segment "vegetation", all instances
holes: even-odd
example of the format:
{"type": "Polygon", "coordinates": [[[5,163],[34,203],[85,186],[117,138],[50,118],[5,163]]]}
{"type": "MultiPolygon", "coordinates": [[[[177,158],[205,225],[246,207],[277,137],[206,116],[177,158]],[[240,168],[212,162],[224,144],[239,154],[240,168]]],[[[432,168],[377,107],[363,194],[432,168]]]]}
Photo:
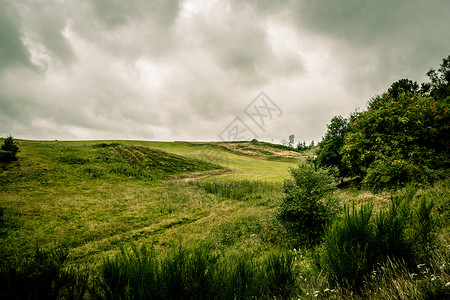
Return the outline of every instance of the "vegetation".
{"type": "Polygon", "coordinates": [[[106,258],[101,266],[99,279],[96,283],[97,290],[101,298],[109,299],[126,298],[133,299],[137,298],[152,299],[213,299],[286,298],[294,293],[295,274],[293,264],[293,256],[288,252],[276,251],[270,253],[260,260],[246,253],[231,257],[216,254],[207,247],[200,247],[189,250],[180,246],[172,250],[162,257],[158,257],[154,249],[148,249],[144,246],[139,248],[135,246],[130,250],[123,250],[113,258],[106,258]]]}
{"type": "Polygon", "coordinates": [[[344,145],[341,150],[344,162],[348,165],[353,175],[363,176],[366,186],[376,189],[401,185],[408,182],[422,182],[432,181],[439,177],[441,170],[445,170],[450,163],[448,149],[449,131],[450,117],[447,104],[419,95],[401,93],[395,100],[388,93],[370,102],[369,111],[353,116],[350,122],[349,129],[344,145]]]}
{"type": "MultiPolygon", "coordinates": [[[[1,290],[7,298],[127,298],[178,297],[193,298],[197,295],[207,295],[211,298],[307,298],[316,295],[323,297],[364,297],[376,291],[380,295],[396,287],[385,283],[395,280],[418,295],[441,295],[448,291],[448,269],[439,269],[447,254],[439,242],[448,226],[448,181],[439,181],[427,190],[421,190],[407,202],[411,208],[401,232],[405,239],[399,239],[393,225],[403,214],[391,215],[383,203],[389,199],[349,187],[337,190],[330,172],[305,162],[287,172],[288,163],[255,156],[230,154],[227,150],[229,157],[228,171],[219,168],[210,170],[211,164],[202,164],[196,159],[206,145],[146,142],[40,142],[18,141],[21,151],[20,161],[0,173],[0,199],[4,214],[0,243],[1,251],[0,262],[3,279],[1,290]],[[327,239],[340,237],[343,249],[352,249],[352,243],[361,241],[338,230],[333,236],[329,228],[341,228],[347,216],[340,213],[341,204],[347,207],[355,202],[354,215],[360,215],[359,207],[372,202],[372,213],[367,226],[376,233],[379,215],[384,214],[385,232],[393,233],[383,235],[371,233],[369,240],[384,238],[385,249],[393,249],[389,241],[405,241],[411,255],[385,256],[386,250],[370,254],[361,263],[359,290],[337,279],[335,274],[346,271],[326,264],[326,256],[335,253],[327,250],[327,239]],[[111,172],[111,166],[120,165],[137,173],[111,172]],[[422,264],[433,270],[434,277],[416,266],[422,264]],[[411,273],[419,274],[412,280],[411,273]],[[50,287],[37,290],[36,286],[50,287]],[[287,179],[283,185],[279,178],[287,179]],[[158,172],[157,165],[165,170],[158,172]]],[[[341,256],[340,265],[353,266],[347,259],[354,256],[341,256]]],[[[351,282],[352,277],[348,276],[345,282],[351,282]]]]}
{"type": "Polygon", "coordinates": [[[316,169],[312,164],[304,163],[295,168],[290,170],[292,178],[284,181],[283,186],[285,194],[278,217],[288,230],[295,244],[300,244],[305,243],[309,245],[313,245],[319,242],[322,236],[325,224],[333,217],[336,208],[333,204],[332,198],[326,198],[329,194],[335,190],[334,179],[327,170],[321,169],[316,169]]]}
{"type": "Polygon", "coordinates": [[[375,190],[389,189],[405,185],[410,182],[426,183],[435,181],[448,175],[448,168],[450,164],[448,142],[450,138],[449,92],[450,56],[445,59],[438,73],[432,69],[428,74],[432,82],[423,84],[419,88],[418,84],[408,79],[402,79],[392,84],[386,93],[375,97],[369,102],[367,111],[354,113],[350,116],[349,121],[341,117],[334,117],[323,140],[319,145],[316,162],[320,166],[337,168],[342,179],[347,176],[357,177],[361,179],[365,187],[375,190]]]}
{"type": "Polygon", "coordinates": [[[197,181],[196,184],[207,192],[227,198],[238,200],[244,200],[249,199],[249,197],[257,196],[262,197],[266,193],[270,193],[278,190],[279,186],[273,183],[257,181],[243,180],[237,181],[197,181]]]}
{"type": "Polygon", "coordinates": [[[44,250],[36,248],[32,256],[28,258],[22,258],[21,260],[5,261],[0,261],[0,297],[3,299],[59,299],[63,298],[78,299],[82,299],[88,290],[89,274],[85,269],[71,267],[67,267],[65,264],[68,254],[67,248],[58,248],[51,250],[44,250]]]}
{"type": "Polygon", "coordinates": [[[338,176],[343,180],[349,173],[349,169],[347,164],[342,161],[342,156],[339,150],[343,147],[345,140],[345,136],[348,131],[348,120],[341,116],[337,116],[332,118],[331,123],[327,127],[327,131],[323,139],[319,144],[319,148],[316,153],[316,162],[319,167],[326,168],[336,168],[338,172],[338,176]]]}
{"type": "Polygon", "coordinates": [[[0,162],[9,162],[17,160],[17,153],[19,150],[19,146],[18,148],[17,144],[11,135],[4,140],[4,141],[1,147],[0,154],[0,162]]]}

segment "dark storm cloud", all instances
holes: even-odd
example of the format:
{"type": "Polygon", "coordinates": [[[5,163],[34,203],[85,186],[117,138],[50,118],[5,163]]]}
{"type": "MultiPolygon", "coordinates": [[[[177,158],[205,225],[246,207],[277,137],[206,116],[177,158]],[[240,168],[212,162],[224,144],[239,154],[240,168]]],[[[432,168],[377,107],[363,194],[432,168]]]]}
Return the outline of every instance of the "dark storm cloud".
{"type": "Polygon", "coordinates": [[[319,0],[297,2],[292,8],[292,15],[298,27],[310,29],[316,34],[327,37],[336,43],[335,51],[349,68],[348,73],[349,85],[354,84],[358,77],[374,81],[374,89],[382,88],[387,82],[383,79],[388,77],[388,81],[397,80],[396,76],[415,75],[415,80],[424,78],[424,71],[435,65],[439,60],[447,55],[450,49],[450,33],[448,29],[450,17],[450,2],[445,0],[425,1],[360,1],[356,0],[332,1],[319,0]],[[369,69],[363,66],[370,65],[369,69]]]}
{"type": "Polygon", "coordinates": [[[19,29],[20,22],[17,14],[14,8],[6,1],[0,1],[1,8],[0,11],[0,72],[3,69],[16,64],[26,65],[30,65],[29,56],[28,52],[21,40],[20,27],[19,29]]]}
{"type": "Polygon", "coordinates": [[[419,81],[425,80],[425,71],[437,65],[450,51],[450,36],[447,28],[450,17],[450,1],[353,1],[233,0],[225,1],[203,0],[130,0],[95,0],[91,1],[59,0],[23,1],[0,0],[0,135],[11,134],[26,138],[123,138],[181,140],[214,139],[237,116],[244,118],[243,110],[261,91],[265,91],[283,110],[283,117],[257,133],[261,139],[278,141],[292,133],[302,140],[320,140],[331,117],[338,114],[346,115],[358,106],[363,108],[371,96],[384,90],[395,80],[405,77],[419,81]]]}

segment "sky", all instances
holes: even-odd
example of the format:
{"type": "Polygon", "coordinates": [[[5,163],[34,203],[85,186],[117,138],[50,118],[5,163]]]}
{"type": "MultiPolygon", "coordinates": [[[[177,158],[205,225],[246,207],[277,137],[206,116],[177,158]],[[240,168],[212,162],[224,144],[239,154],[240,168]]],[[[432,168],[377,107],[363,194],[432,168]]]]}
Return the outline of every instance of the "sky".
{"type": "Polygon", "coordinates": [[[54,140],[122,139],[174,141],[209,141],[255,139],[279,143],[293,133],[297,141],[320,141],[331,118],[337,115],[347,116],[356,110],[364,110],[372,97],[387,90],[391,83],[402,78],[423,82],[427,81],[426,71],[437,67],[450,53],[450,1],[446,0],[296,0],[222,0],[90,0],[0,0],[0,136],[12,135],[16,138],[54,140]]]}

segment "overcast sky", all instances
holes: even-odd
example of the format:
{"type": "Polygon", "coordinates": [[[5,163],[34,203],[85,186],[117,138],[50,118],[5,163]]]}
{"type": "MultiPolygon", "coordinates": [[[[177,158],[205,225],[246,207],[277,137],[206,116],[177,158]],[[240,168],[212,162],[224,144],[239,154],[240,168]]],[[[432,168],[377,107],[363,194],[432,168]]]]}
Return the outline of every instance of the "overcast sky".
{"type": "Polygon", "coordinates": [[[0,135],[31,139],[93,139],[202,140],[234,139],[223,131],[237,128],[247,138],[249,133],[261,140],[278,142],[295,133],[296,140],[319,141],[326,131],[326,125],[334,115],[347,116],[357,108],[364,109],[371,97],[386,90],[392,82],[402,78],[423,82],[427,80],[425,73],[431,68],[436,68],[450,53],[450,0],[342,0],[264,1],[164,0],[91,0],[0,0],[0,135]]]}

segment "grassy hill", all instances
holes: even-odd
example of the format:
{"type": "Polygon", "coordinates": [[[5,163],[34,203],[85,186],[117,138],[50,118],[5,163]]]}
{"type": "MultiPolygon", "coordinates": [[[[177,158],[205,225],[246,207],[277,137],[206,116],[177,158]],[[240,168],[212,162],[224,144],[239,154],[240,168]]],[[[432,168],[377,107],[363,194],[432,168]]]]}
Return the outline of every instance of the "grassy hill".
{"type": "MultiPolygon", "coordinates": [[[[30,253],[36,245],[48,249],[60,244],[70,247],[70,258],[74,261],[95,261],[109,251],[116,251],[122,243],[151,241],[163,245],[182,237],[193,242],[218,236],[227,245],[246,235],[236,224],[248,222],[260,229],[272,215],[272,210],[281,192],[281,180],[288,177],[288,168],[296,165],[296,159],[303,159],[302,154],[292,151],[279,152],[277,147],[264,144],[260,150],[269,152],[272,148],[277,153],[270,156],[243,155],[237,151],[229,152],[223,144],[172,142],[113,141],[59,142],[19,141],[20,152],[18,161],[2,166],[0,173],[0,205],[5,211],[0,247],[2,255],[6,257],[21,253],[30,253]],[[212,194],[189,181],[200,179],[211,179],[223,181],[249,179],[273,183],[270,193],[266,194],[262,191],[243,202],[212,194]],[[235,227],[236,232],[228,231],[227,226],[235,227]]],[[[244,148],[258,149],[249,143],[239,143],[244,148]]]]}
{"type": "MultiPolygon", "coordinates": [[[[315,149],[304,152],[291,151],[285,147],[261,142],[206,143],[129,141],[87,141],[67,142],[17,141],[20,148],[18,161],[0,165],[0,204],[3,214],[0,219],[0,262],[33,255],[36,248],[51,249],[61,246],[68,249],[67,265],[87,268],[95,273],[106,257],[113,257],[123,249],[130,249],[131,245],[152,245],[158,254],[163,254],[174,245],[184,244],[187,248],[203,247],[232,257],[246,257],[246,261],[262,261],[277,249],[287,247],[286,231],[276,218],[283,196],[282,181],[289,177],[289,169],[313,154],[315,149]]],[[[426,196],[434,202],[433,213],[443,229],[437,233],[440,239],[448,242],[448,214],[450,190],[448,180],[419,190],[417,197],[426,196]]],[[[309,250],[293,252],[298,280],[313,273],[302,285],[303,291],[329,290],[325,279],[316,274],[314,260],[309,250]]],[[[373,202],[377,211],[389,205],[390,194],[375,194],[348,187],[336,192],[334,196],[341,205],[354,203],[356,207],[373,202]]],[[[224,265],[233,265],[224,261],[224,265]]]]}

